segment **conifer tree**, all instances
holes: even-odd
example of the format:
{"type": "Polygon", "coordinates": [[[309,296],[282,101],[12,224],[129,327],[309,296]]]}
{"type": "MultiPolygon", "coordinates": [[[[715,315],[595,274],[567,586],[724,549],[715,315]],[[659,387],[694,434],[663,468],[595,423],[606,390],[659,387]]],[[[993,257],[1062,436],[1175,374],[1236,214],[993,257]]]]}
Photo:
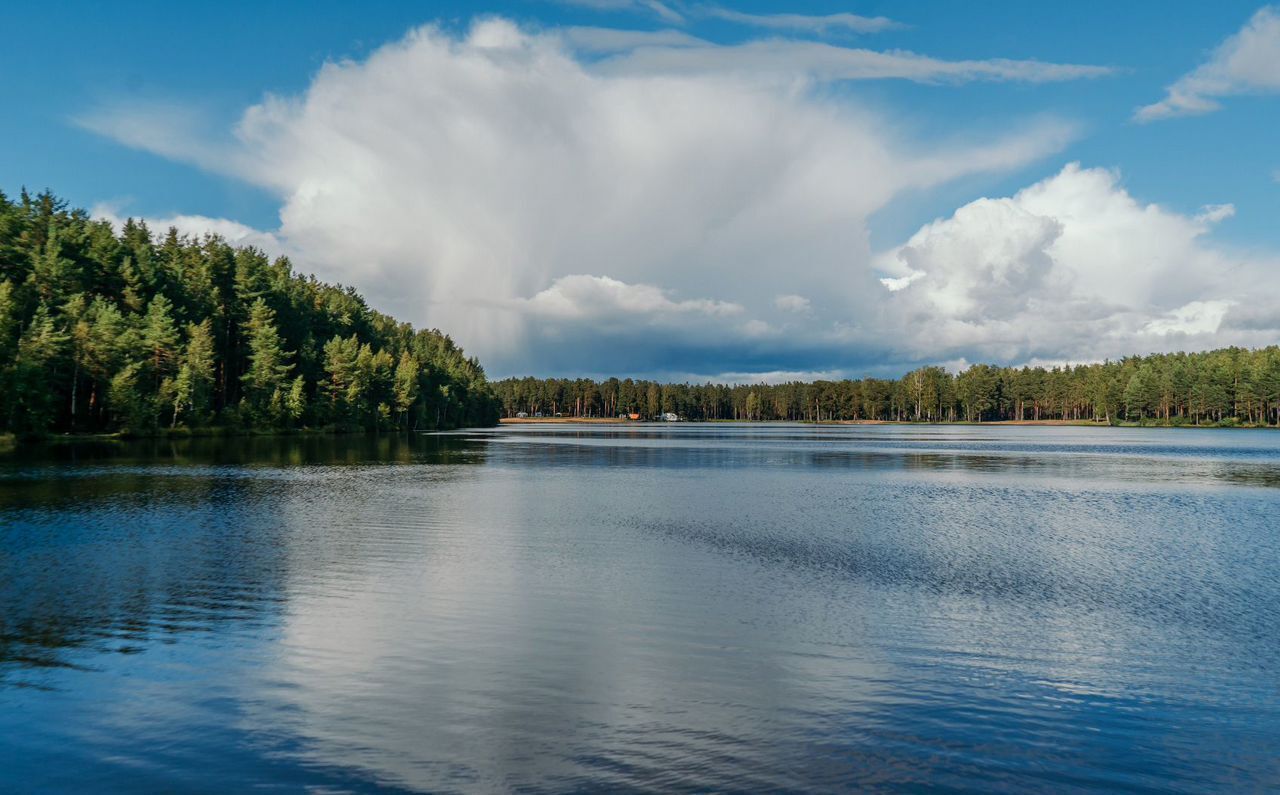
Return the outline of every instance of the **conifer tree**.
{"type": "Polygon", "coordinates": [[[214,346],[211,321],[207,318],[200,323],[188,325],[188,339],[182,363],[176,376],[172,425],[176,425],[180,416],[185,413],[189,422],[203,423],[210,409],[215,375],[214,346]]]}
{"type": "Polygon", "coordinates": [[[14,374],[13,362],[16,355],[21,319],[20,311],[11,281],[0,281],[0,421],[8,420],[11,416],[10,411],[11,392],[14,374]]]}
{"type": "Polygon", "coordinates": [[[13,410],[12,427],[23,433],[42,433],[50,427],[55,417],[58,403],[56,388],[60,375],[59,371],[66,353],[67,335],[58,328],[52,314],[46,305],[41,304],[18,342],[16,357],[13,364],[13,410]]]}
{"type": "Polygon", "coordinates": [[[64,253],[63,232],[55,227],[49,233],[42,251],[34,258],[32,270],[29,279],[39,300],[48,304],[66,298],[79,290],[79,277],[75,261],[64,253]]]}
{"type": "Polygon", "coordinates": [[[140,341],[151,374],[157,385],[162,378],[175,370],[179,351],[180,334],[173,316],[172,301],[162,294],[156,296],[149,305],[141,324],[140,341]]]}
{"type": "Polygon", "coordinates": [[[252,304],[244,331],[248,353],[248,367],[241,378],[244,388],[243,400],[251,417],[271,425],[283,418],[283,402],[287,376],[293,365],[285,361],[294,354],[285,352],[275,324],[275,313],[260,296],[252,304]]]}
{"type": "Polygon", "coordinates": [[[284,400],[284,412],[289,420],[296,422],[304,416],[307,404],[305,390],[305,379],[300,375],[293,379],[284,400]]]}
{"type": "Polygon", "coordinates": [[[417,362],[408,351],[403,351],[396,367],[394,379],[394,389],[395,409],[399,423],[403,426],[407,426],[409,412],[418,397],[419,387],[419,367],[417,362]]]}

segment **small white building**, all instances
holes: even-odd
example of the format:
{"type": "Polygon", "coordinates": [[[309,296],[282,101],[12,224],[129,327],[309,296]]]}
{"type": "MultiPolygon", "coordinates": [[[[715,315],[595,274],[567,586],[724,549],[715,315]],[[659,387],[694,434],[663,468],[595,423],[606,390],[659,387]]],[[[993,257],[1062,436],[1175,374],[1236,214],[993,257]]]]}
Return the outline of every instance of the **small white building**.
{"type": "Polygon", "coordinates": [[[666,412],[661,415],[661,420],[669,422],[675,422],[680,420],[677,414],[673,412],[666,412]]]}

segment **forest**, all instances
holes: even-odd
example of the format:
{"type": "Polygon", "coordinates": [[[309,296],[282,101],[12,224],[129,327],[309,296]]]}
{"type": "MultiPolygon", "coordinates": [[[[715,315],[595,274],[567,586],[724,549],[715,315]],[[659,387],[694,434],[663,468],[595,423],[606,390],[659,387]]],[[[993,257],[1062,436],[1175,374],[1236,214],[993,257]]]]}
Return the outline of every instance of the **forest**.
{"type": "Polygon", "coordinates": [[[337,430],[412,430],[495,424],[500,410],[481,366],[438,330],[420,330],[371,309],[353,289],[327,284],[295,272],[287,257],[273,259],[253,247],[234,247],[218,236],[186,237],[171,229],[157,236],[142,222],[127,220],[118,232],[106,220],[97,220],[46,191],[33,197],[24,190],[15,200],[0,192],[0,430],[24,436],[58,433],[126,432],[145,435],[168,429],[284,430],[306,428],[337,430]]]}
{"type": "Polygon", "coordinates": [[[494,424],[500,416],[657,417],[670,411],[687,420],[891,421],[968,422],[1057,420],[1180,425],[1280,425],[1280,347],[1132,356],[1117,361],[1048,368],[974,365],[955,375],[937,366],[919,367],[900,378],[731,385],[674,383],[612,378],[606,380],[513,378],[491,383],[478,363],[438,330],[420,330],[371,309],[357,291],[296,273],[287,257],[272,259],[255,247],[234,247],[217,236],[156,235],[142,222],[127,220],[119,230],[46,192],[33,196],[24,191],[12,200],[0,191],[0,431],[24,435],[115,432],[149,434],[177,429],[276,430],[425,430],[494,424]]]}
{"type": "Polygon", "coordinates": [[[890,421],[967,422],[1060,420],[1171,425],[1280,425],[1280,346],[1253,350],[1230,348],[1201,353],[1156,354],[1078,366],[1018,368],[976,364],[955,375],[935,366],[918,368],[899,378],[733,385],[669,383],[624,379],[506,379],[493,384],[507,418],[522,413],[532,416],[611,417],[634,414],[649,420],[669,411],[686,420],[890,421]]]}

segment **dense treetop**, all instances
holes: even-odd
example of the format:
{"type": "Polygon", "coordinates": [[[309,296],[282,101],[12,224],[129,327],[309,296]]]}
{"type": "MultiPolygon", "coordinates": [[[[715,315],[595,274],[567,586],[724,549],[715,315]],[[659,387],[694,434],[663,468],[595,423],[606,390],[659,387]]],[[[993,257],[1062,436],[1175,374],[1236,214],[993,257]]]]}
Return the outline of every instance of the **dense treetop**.
{"type": "Polygon", "coordinates": [[[1231,348],[1202,353],[1159,354],[1080,366],[1017,368],[977,364],[954,376],[938,366],[919,368],[894,381],[874,378],[769,385],[671,384],[613,378],[599,382],[587,379],[509,379],[493,384],[507,417],[525,414],[609,417],[624,414],[652,418],[669,411],[689,420],[731,419],[813,421],[850,420],[941,421],[1058,420],[1126,421],[1167,424],[1280,424],[1280,348],[1273,346],[1257,350],[1231,348]]]}
{"type": "Polygon", "coordinates": [[[172,229],[158,237],[142,223],[128,220],[118,234],[107,221],[93,219],[47,192],[33,197],[24,191],[15,201],[0,193],[0,429],[20,433],[128,430],[141,433],[172,427],[429,429],[493,423],[499,411],[481,366],[438,330],[418,330],[371,309],[353,289],[330,285],[296,273],[286,258],[271,259],[253,247],[233,247],[217,236],[183,237],[172,229]]]}

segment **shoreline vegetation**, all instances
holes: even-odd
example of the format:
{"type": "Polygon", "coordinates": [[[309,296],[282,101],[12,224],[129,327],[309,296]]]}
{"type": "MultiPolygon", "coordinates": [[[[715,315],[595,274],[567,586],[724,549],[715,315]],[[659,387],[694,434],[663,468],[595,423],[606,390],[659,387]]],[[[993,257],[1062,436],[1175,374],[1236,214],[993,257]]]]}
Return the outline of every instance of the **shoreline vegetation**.
{"type": "MultiPolygon", "coordinates": [[[[738,424],[799,423],[830,425],[967,425],[998,426],[1002,425],[1021,426],[1058,426],[1099,427],[1105,424],[1097,421],[1057,420],[1010,420],[983,422],[945,422],[877,420],[769,420],[722,419],[718,420],[702,420],[697,422],[738,424]]],[[[632,420],[628,418],[556,417],[539,417],[511,418],[503,417],[499,422],[504,425],[533,424],[665,424],[665,420],[632,420]]]]}
{"type": "MultiPolygon", "coordinates": [[[[879,425],[910,426],[969,426],[992,427],[1019,426],[1026,427],[1159,428],[1214,429],[1228,428],[1280,430],[1280,426],[1237,423],[1192,425],[1181,423],[1115,421],[1110,423],[1097,420],[998,420],[983,422],[973,421],[851,420],[770,420],[723,419],[693,421],[714,424],[798,424],[840,426],[879,425]]],[[[621,418],[555,417],[527,418],[504,418],[499,421],[500,425],[575,424],[630,425],[661,425],[669,423],[662,420],[633,420],[621,418]]]]}
{"type": "Polygon", "coordinates": [[[353,436],[374,437],[395,435],[403,437],[407,433],[432,433],[430,430],[404,432],[399,430],[384,431],[357,429],[340,429],[331,427],[315,428],[255,428],[220,426],[204,426],[193,428],[179,426],[175,428],[159,428],[142,432],[128,430],[96,432],[70,432],[21,435],[0,434],[0,450],[28,444],[64,444],[86,442],[116,442],[154,440],[270,438],[308,438],[353,436]]]}
{"type": "Polygon", "coordinates": [[[438,329],[418,330],[370,308],[356,290],[295,273],[287,257],[272,259],[254,247],[233,247],[216,235],[182,236],[173,228],[158,237],[143,223],[129,219],[118,232],[106,220],[95,220],[46,191],[34,197],[25,191],[12,201],[0,191],[0,432],[20,439],[112,434],[136,436],[438,430],[496,423],[500,410],[481,366],[438,329]]]}
{"type": "Polygon", "coordinates": [[[977,363],[954,375],[938,366],[921,367],[897,379],[872,378],[769,384],[664,383],[629,379],[562,379],[510,378],[492,383],[505,420],[584,418],[711,421],[873,422],[1047,424],[1224,427],[1280,427],[1280,345],[1256,349],[1230,348],[1194,353],[1152,354],[1099,363],[1053,367],[1003,367],[977,363]]]}

